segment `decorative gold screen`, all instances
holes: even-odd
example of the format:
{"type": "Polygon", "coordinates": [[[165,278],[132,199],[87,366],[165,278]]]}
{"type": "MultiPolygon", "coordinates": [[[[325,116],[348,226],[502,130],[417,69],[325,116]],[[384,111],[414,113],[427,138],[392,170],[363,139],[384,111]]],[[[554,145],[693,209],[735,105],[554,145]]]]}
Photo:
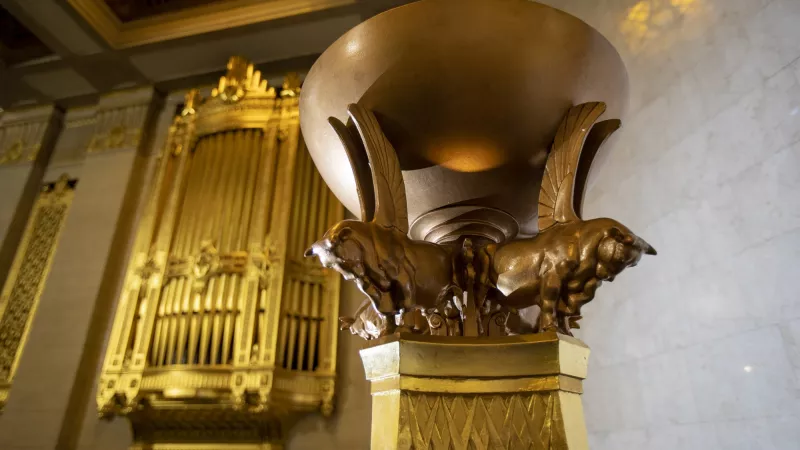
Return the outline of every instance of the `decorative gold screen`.
{"type": "Polygon", "coordinates": [[[28,223],[0,298],[0,408],[5,404],[35,311],[46,281],[61,231],[69,208],[71,204],[77,180],[69,180],[64,174],[57,182],[44,185],[32,210],[28,223]]]}
{"type": "Polygon", "coordinates": [[[332,410],[339,286],[338,277],[302,256],[305,249],[320,233],[342,218],[343,208],[321,180],[300,137],[298,114],[299,83],[296,77],[288,77],[279,95],[245,59],[233,57],[228,66],[228,72],[205,103],[194,90],[188,94],[182,113],[174,120],[139,231],[109,343],[97,401],[102,415],[126,414],[133,423],[136,446],[195,443],[204,449],[211,442],[280,445],[284,430],[298,413],[319,410],[328,415],[332,410]]]}

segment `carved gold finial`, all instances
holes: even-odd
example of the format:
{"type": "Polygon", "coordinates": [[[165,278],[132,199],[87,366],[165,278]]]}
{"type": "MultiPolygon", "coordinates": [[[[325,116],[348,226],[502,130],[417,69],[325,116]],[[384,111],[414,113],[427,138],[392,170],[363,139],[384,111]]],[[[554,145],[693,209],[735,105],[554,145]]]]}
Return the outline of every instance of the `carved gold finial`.
{"type": "Polygon", "coordinates": [[[226,75],[220,78],[218,86],[212,90],[212,97],[217,97],[226,102],[237,102],[243,98],[249,93],[254,92],[267,93],[268,86],[267,81],[261,79],[261,72],[254,70],[254,65],[250,63],[247,59],[241,56],[232,56],[228,62],[226,75]]]}
{"type": "Polygon", "coordinates": [[[300,94],[301,88],[301,81],[299,75],[295,72],[291,72],[286,75],[283,83],[281,93],[281,97],[294,97],[300,94]]]}
{"type": "Polygon", "coordinates": [[[198,89],[192,89],[187,92],[185,97],[185,101],[183,109],[181,112],[181,116],[185,116],[192,115],[196,113],[196,106],[198,106],[202,99],[198,89]]]}

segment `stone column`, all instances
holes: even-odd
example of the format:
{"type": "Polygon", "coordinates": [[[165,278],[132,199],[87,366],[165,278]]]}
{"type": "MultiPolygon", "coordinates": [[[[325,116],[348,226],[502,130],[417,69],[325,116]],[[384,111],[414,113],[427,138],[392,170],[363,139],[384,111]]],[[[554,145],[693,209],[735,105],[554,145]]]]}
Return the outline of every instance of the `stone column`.
{"type": "Polygon", "coordinates": [[[543,450],[588,450],[581,399],[582,381],[586,376],[589,348],[577,339],[554,333],[488,338],[445,337],[404,334],[385,337],[360,352],[366,374],[371,383],[372,401],[372,450],[528,449],[543,450]]]}
{"type": "Polygon", "coordinates": [[[0,424],[0,449],[39,448],[74,448],[85,416],[87,402],[91,402],[103,337],[108,324],[130,238],[131,227],[145,170],[144,148],[148,145],[147,132],[159,105],[152,87],[109,94],[102,98],[97,108],[93,136],[80,171],[81,175],[46,285],[39,303],[0,424]]]}

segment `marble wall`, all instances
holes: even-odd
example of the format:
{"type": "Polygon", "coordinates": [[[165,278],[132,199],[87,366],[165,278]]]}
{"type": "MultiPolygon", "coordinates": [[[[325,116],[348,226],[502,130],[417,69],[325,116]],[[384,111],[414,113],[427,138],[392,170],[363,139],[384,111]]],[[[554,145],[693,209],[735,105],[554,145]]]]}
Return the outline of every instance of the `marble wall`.
{"type": "Polygon", "coordinates": [[[648,449],[792,450],[800,447],[800,299],[797,282],[800,267],[800,0],[547,0],[550,4],[577,16],[597,28],[621,51],[631,78],[631,102],[622,126],[590,183],[585,204],[587,217],[609,216],[624,222],[660,251],[603,288],[595,302],[586,307],[581,336],[593,349],[584,400],[592,450],[648,449]]]}

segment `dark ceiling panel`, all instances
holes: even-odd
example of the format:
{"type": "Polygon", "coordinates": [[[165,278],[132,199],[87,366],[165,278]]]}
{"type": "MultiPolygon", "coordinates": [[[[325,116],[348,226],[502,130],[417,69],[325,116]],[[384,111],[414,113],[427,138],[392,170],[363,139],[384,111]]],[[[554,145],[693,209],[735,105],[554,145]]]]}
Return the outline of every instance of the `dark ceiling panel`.
{"type": "Polygon", "coordinates": [[[0,5],[0,58],[6,66],[10,66],[26,62],[48,56],[54,53],[29,30],[4,8],[0,5]]]}
{"type": "Polygon", "coordinates": [[[123,22],[127,22],[150,17],[162,14],[214,3],[219,3],[226,0],[104,0],[115,15],[123,22]]]}

